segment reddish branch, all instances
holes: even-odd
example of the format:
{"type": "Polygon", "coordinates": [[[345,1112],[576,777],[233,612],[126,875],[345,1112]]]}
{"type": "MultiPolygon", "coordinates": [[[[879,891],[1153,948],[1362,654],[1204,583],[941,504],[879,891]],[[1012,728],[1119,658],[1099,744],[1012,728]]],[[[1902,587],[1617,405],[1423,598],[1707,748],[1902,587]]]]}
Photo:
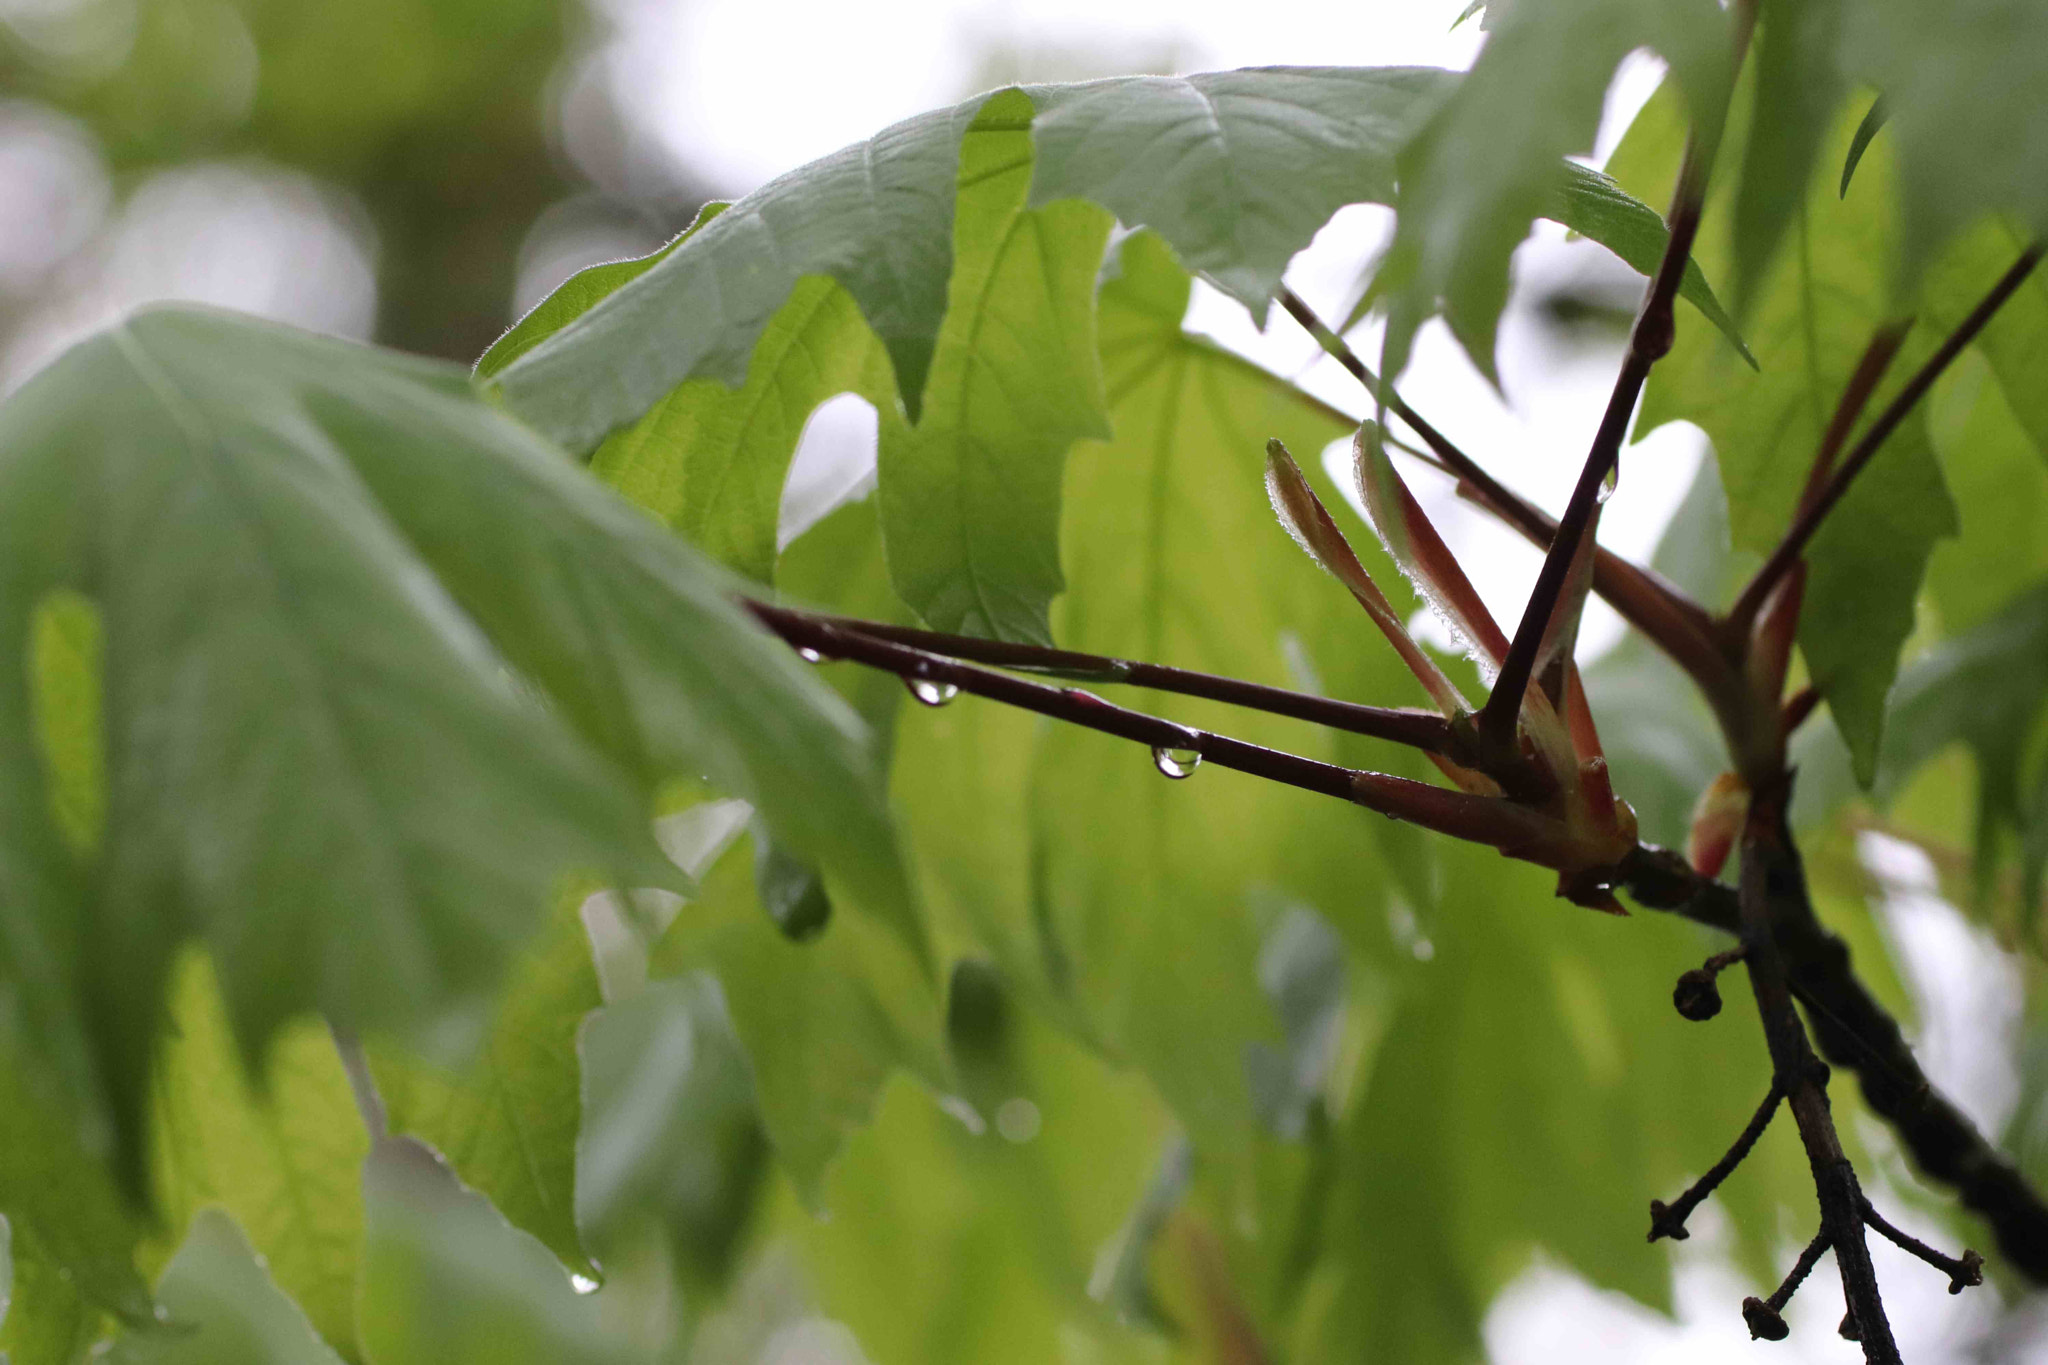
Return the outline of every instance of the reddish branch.
{"type": "Polygon", "coordinates": [[[1479,716],[1480,731],[1501,744],[1512,740],[1539,649],[1563,594],[1574,555],[1591,530],[1605,484],[1617,468],[1621,446],[1652,366],[1670,350],[1675,332],[1674,306],[1703,210],[1710,157],[1695,140],[1689,141],[1679,174],[1664,253],[1633,326],[1626,355],[1593,442],[1492,691],[1479,716]]]}

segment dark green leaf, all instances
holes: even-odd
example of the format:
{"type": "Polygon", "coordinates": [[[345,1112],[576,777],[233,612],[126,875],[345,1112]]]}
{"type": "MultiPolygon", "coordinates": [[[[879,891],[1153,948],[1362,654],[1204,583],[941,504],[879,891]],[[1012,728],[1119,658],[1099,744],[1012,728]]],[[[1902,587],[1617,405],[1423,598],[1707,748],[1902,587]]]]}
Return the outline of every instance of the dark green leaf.
{"type": "Polygon", "coordinates": [[[0,1313],[0,1358],[12,1365],[75,1365],[102,1333],[103,1313],[83,1295],[80,1284],[65,1267],[47,1257],[26,1227],[8,1228],[6,1260],[11,1262],[10,1288],[4,1313],[0,1313]]]}
{"type": "Polygon", "coordinates": [[[1839,191],[1840,196],[1846,198],[1855,171],[1869,145],[1888,119],[1889,112],[1883,98],[1879,97],[1873,101],[1852,139],[1844,161],[1839,191]]]}
{"type": "Polygon", "coordinates": [[[158,1293],[170,1322],[153,1330],[126,1333],[100,1358],[118,1365],[341,1365],[341,1359],[320,1337],[299,1307],[276,1285],[231,1218],[216,1209],[204,1209],[195,1216],[185,1240],[159,1280],[158,1293]]]}
{"type": "Polygon", "coordinates": [[[577,1222],[599,1253],[638,1223],[651,1223],[665,1235],[676,1259],[698,1284],[715,1285],[729,1264],[759,1184],[765,1150],[746,1054],[733,1029],[718,982],[705,973],[650,983],[645,991],[590,1016],[577,1043],[583,1066],[582,1127],[577,1143],[577,1222]]]}
{"type": "MultiPolygon", "coordinates": [[[[1766,278],[1785,229],[1798,218],[1822,143],[1831,130],[1849,85],[1837,55],[1844,18],[1844,0],[1763,0],[1757,7],[1760,31],[1755,40],[1754,74],[1755,108],[1746,143],[1739,150],[1741,161],[1732,225],[1735,299],[1743,317],[1766,278]]],[[[1847,153],[1841,188],[1845,195],[1849,173],[1867,141],[1868,119],[1847,153]]],[[[1729,147],[1729,162],[1735,161],[1738,148],[1729,147]]]]}

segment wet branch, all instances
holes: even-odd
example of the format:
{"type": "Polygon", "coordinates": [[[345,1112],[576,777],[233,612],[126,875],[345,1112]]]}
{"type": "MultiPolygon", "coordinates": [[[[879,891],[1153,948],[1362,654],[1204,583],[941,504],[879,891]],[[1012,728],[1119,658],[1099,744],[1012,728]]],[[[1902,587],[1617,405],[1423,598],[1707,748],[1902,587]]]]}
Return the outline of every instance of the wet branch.
{"type": "Polygon", "coordinates": [[[1784,816],[1789,778],[1756,791],[1743,833],[1740,909],[1747,968],[1772,1061],[1776,1084],[1784,1089],[1806,1151],[1820,1206],[1822,1227],[1815,1244],[1833,1247],[1846,1299],[1869,1365],[1901,1365],[1865,1241],[1862,1211],[1866,1204],[1852,1167],[1840,1146],[1826,1092],[1827,1067],[1811,1052],[1774,935],[1774,910],[1778,905],[1806,900],[1804,874],[1784,816]]]}
{"type": "Polygon", "coordinates": [[[1539,649],[1564,591],[1574,555],[1593,526],[1605,484],[1617,468],[1621,446],[1652,366],[1670,350],[1675,332],[1674,305],[1702,215],[1711,156],[1695,139],[1689,140],[1675,190],[1665,250],[1633,326],[1626,355],[1593,442],[1492,691],[1478,716],[1481,733],[1503,742],[1512,739],[1539,649]]]}
{"type": "Polygon", "coordinates": [[[1658,1200],[1651,1200],[1652,1224],[1647,1240],[1654,1242],[1662,1238],[1685,1241],[1690,1235],[1685,1225],[1692,1211],[1720,1185],[1747,1156],[1768,1126],[1784,1097],[1784,1092],[1774,1080],[1763,1102],[1727,1153],[1669,1206],[1658,1200]]]}
{"type": "Polygon", "coordinates": [[[1427,751],[1456,756],[1460,748],[1447,721],[1435,712],[1363,705],[1175,667],[1017,643],[976,638],[895,625],[779,608],[782,612],[955,659],[977,662],[1080,682],[1124,684],[1218,701],[1252,710],[1281,715],[1427,751]]]}

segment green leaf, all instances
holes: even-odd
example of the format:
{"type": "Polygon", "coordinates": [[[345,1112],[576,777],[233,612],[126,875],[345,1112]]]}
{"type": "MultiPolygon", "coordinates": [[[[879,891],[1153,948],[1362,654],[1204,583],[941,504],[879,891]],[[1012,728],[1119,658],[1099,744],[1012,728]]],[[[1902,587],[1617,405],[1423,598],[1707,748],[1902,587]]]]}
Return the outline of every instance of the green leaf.
{"type": "Polygon", "coordinates": [[[597,264],[578,271],[504,333],[478,360],[474,371],[479,378],[489,379],[604,299],[660,262],[698,230],[731,205],[720,201],[706,203],[688,228],[658,250],[643,257],[597,264]]]}
{"type": "Polygon", "coordinates": [[[358,1301],[358,1331],[371,1365],[523,1365],[527,1362],[567,1365],[608,1365],[624,1357],[601,1333],[596,1301],[573,1290],[566,1272],[538,1243],[511,1228],[481,1196],[463,1186],[429,1149],[408,1138],[381,1138],[363,1171],[368,1237],[358,1301]]]}
{"type": "Polygon", "coordinates": [[[1928,567],[1927,587],[1947,632],[1960,632],[1976,626],[2007,605],[2016,594],[2048,574],[2048,462],[2018,420],[2006,394],[1982,356],[1971,351],[1956,362],[1928,400],[1927,425],[1957,505],[1961,535],[1938,545],[1928,567]]]}
{"type": "Polygon", "coordinates": [[[1401,152],[1401,201],[1396,231],[1373,290],[1392,299],[1384,372],[1398,375],[1419,322],[1440,310],[1477,367],[1492,378],[1498,318],[1507,298],[1509,256],[1562,190],[1564,156],[1590,150],[1609,80],[1620,59],[1636,47],[1650,46],[1670,62],[1691,106],[1715,130],[1723,107],[1732,44],[1724,14],[1711,0],[1557,0],[1544,4],[1519,4],[1504,13],[1460,89],[1401,152]]]}
{"type": "Polygon", "coordinates": [[[1842,197],[1846,197],[1856,169],[1868,147],[1889,117],[1889,110],[1880,96],[1873,101],[1852,139],[1844,161],[1839,192],[1842,197]]]}
{"type": "Polygon", "coordinates": [[[308,1318],[274,1281],[230,1217],[216,1209],[204,1209],[195,1216],[185,1240],[158,1282],[158,1296],[169,1314],[169,1323],[154,1330],[124,1334],[101,1358],[118,1365],[341,1365],[341,1358],[318,1336],[308,1318]]]}
{"type": "MultiPolygon", "coordinates": [[[[1887,731],[1878,795],[1889,800],[1927,762],[1952,744],[1963,742],[1975,758],[1978,778],[1977,831],[1981,874],[1989,868],[1998,836],[2016,831],[2024,843],[2037,846],[2048,811],[2036,786],[2042,779],[2028,774],[2029,747],[2022,738],[2035,733],[2048,693],[2048,584],[2030,590],[1989,620],[1944,642],[1901,673],[1891,727],[1887,731]]],[[[2036,905],[2042,886],[2037,854],[2022,886],[2021,905],[2036,905]]]]}
{"type": "Polygon", "coordinates": [[[593,1274],[578,1236],[575,1215],[575,1165],[580,1077],[575,1038],[584,1016],[604,1003],[579,912],[582,894],[558,895],[545,930],[510,965],[485,1039],[474,1057],[452,1068],[409,1056],[395,1048],[373,1048],[370,1058],[392,1131],[414,1135],[433,1145],[465,1183],[485,1196],[512,1225],[535,1237],[578,1273],[593,1274]]]}
{"type": "Polygon", "coordinates": [[[102,614],[109,831],[96,896],[85,897],[54,824],[23,705],[4,708],[8,978],[33,1040],[83,1123],[113,1119],[121,1168],[136,1179],[142,1096],[171,956],[188,937],[209,941],[235,1033],[249,1056],[289,1017],[315,1008],[346,1024],[411,1026],[469,1011],[530,932],[549,889],[570,868],[602,869],[638,885],[680,881],[647,834],[647,794],[657,779],[698,772],[759,804],[784,840],[860,888],[859,902],[915,941],[885,813],[857,720],[727,601],[723,579],[524,429],[478,402],[460,372],[211,312],[162,308],[76,348],[0,408],[0,629],[26,651],[33,615],[47,590],[75,586],[102,614]]]}
{"type": "Polygon", "coordinates": [[[1046,643],[1045,607],[1062,586],[1057,544],[1061,472],[1067,449],[1079,437],[1106,434],[1095,340],[1094,292],[1111,217],[1083,202],[1024,208],[1032,173],[1031,104],[1024,94],[1011,90],[990,98],[962,143],[953,274],[921,419],[908,432],[893,424],[883,436],[879,458],[879,508],[892,578],[901,597],[936,629],[1046,643]]]}
{"type": "Polygon", "coordinates": [[[759,1186],[765,1148],[746,1053],[733,1029],[717,979],[701,973],[650,983],[645,991],[591,1015],[578,1038],[578,1052],[583,1063],[582,1126],[577,1142],[577,1222],[601,1255],[608,1243],[647,1221],[664,1233],[680,1266],[699,1284],[715,1285],[729,1266],[759,1186]]]}
{"type": "Polygon", "coordinates": [[[1900,247],[1895,258],[1905,281],[1913,283],[1957,232],[1989,214],[2011,214],[2035,235],[2048,232],[2048,135],[2039,116],[2041,92],[2048,87],[2048,9],[2027,0],[1961,0],[1944,7],[1936,24],[1915,0],[1876,0],[1851,7],[1844,58],[1856,75],[1884,93],[1899,169],[1900,247]]]}
{"type": "MultiPolygon", "coordinates": [[[[1342,929],[1384,944],[1380,888],[1359,890],[1360,867],[1372,867],[1370,825],[1355,809],[1225,771],[1202,769],[1186,782],[1167,781],[1141,747],[1069,727],[1046,727],[1025,755],[997,747],[993,761],[975,748],[1015,728],[969,717],[953,723],[956,751],[932,742],[916,768],[905,770],[915,734],[934,722],[907,715],[899,726],[897,790],[933,782],[939,794],[929,810],[905,812],[923,857],[928,833],[956,809],[976,811],[975,823],[931,846],[968,860],[954,868],[931,856],[924,863],[967,901],[983,866],[1006,868],[996,887],[1025,889],[984,942],[1017,977],[1061,1002],[1085,1033],[1150,1076],[1202,1145],[1240,1146],[1256,1128],[1244,1047],[1281,1033],[1256,971],[1260,938],[1253,893],[1281,889],[1324,912],[1342,929]],[[1029,845],[1001,832],[1018,758],[1029,763],[1029,845]],[[994,789],[976,800],[954,790],[979,784],[994,789]],[[1333,866],[1327,850],[1347,849],[1343,873],[1333,866]]],[[[1072,586],[1054,616],[1062,644],[1112,656],[1150,659],[1288,686],[1293,680],[1287,641],[1313,642],[1314,660],[1335,693],[1395,704],[1427,699],[1342,588],[1322,575],[1276,524],[1263,487],[1265,441],[1278,436],[1321,476],[1316,454],[1356,425],[1249,363],[1181,330],[1190,283],[1158,238],[1143,233],[1123,243],[1118,274],[1102,291],[1102,345],[1115,437],[1081,446],[1069,461],[1062,540],[1072,586]]],[[[1335,760],[1344,752],[1328,734],[1277,718],[1182,698],[1136,693],[1117,700],[1262,744],[1335,760]]],[[[1358,534],[1375,573],[1393,582],[1392,566],[1358,534]]],[[[1374,766],[1398,760],[1391,746],[1367,746],[1374,766]]]]}
{"type": "Polygon", "coordinates": [[[12,1365],[75,1365],[101,1334],[103,1319],[100,1309],[86,1299],[78,1280],[44,1252],[26,1227],[14,1226],[9,1231],[6,1261],[11,1261],[10,1291],[4,1314],[0,1314],[0,1359],[12,1365]]]}
{"type": "MultiPolygon", "coordinates": [[[[1712,440],[1727,493],[1734,544],[1767,553],[1789,523],[1827,423],[1874,332],[1891,320],[1891,169],[1879,148],[1866,161],[1857,195],[1840,201],[1824,173],[1811,177],[1796,230],[1759,286],[1745,328],[1762,370],[1752,377],[1737,373],[1702,329],[1682,323],[1673,353],[1652,372],[1638,425],[1644,431],[1676,418],[1696,422],[1712,440]]],[[[1924,568],[1936,541],[1956,531],[1955,511],[1926,436],[1923,410],[1915,409],[1853,485],[1810,546],[1800,645],[1865,784],[1873,773],[1887,692],[1912,618],[1924,568]]],[[[1620,180],[1642,184],[1666,179],[1677,162],[1682,135],[1669,92],[1653,98],[1613,159],[1620,180]]],[[[1711,272],[1732,252],[1727,194],[1712,198],[1696,253],[1711,272]]],[[[1870,409],[1875,412],[1935,347],[1939,334],[1916,326],[1870,409]]],[[[1831,132],[1818,167],[1828,165],[1854,131],[1845,119],[1831,132]]]]}
{"type": "Polygon", "coordinates": [[[280,1291],[291,1298],[323,1339],[353,1356],[356,1350],[353,1298],[364,1238],[360,1175],[370,1144],[328,1029],[314,1020],[295,1020],[271,1039],[252,1078],[233,1032],[212,965],[201,951],[187,951],[174,970],[171,987],[171,1027],[153,1091],[153,1189],[163,1225],[172,1236],[219,1240],[200,1230],[211,1206],[222,1207],[234,1218],[280,1291]]]}
{"type": "Polygon", "coordinates": [[[823,932],[800,944],[789,940],[761,906],[753,882],[753,853],[744,839],[728,849],[702,878],[698,896],[681,909],[653,951],[650,970],[658,979],[708,971],[720,982],[729,1016],[751,1066],[755,1096],[771,1143],[802,1197],[815,1207],[822,1199],[824,1171],[849,1133],[866,1125],[889,1072],[901,1066],[940,1086],[949,1073],[938,1034],[941,1012],[932,988],[894,940],[857,915],[834,915],[823,932]]]}
{"type": "MultiPolygon", "coordinates": [[[[845,289],[884,344],[908,413],[918,414],[942,314],[951,258],[953,206],[960,140],[982,103],[978,99],[896,124],[871,138],[774,180],[709,221],[687,243],[496,371],[492,381],[514,410],[575,450],[587,449],[613,429],[641,415],[684,380],[701,376],[739,387],[760,334],[804,276],[830,276],[845,289]]],[[[548,318],[572,311],[573,298],[548,318]]]]}
{"type": "Polygon", "coordinates": [[[690,379],[662,398],[637,421],[608,437],[592,456],[592,470],[714,559],[758,582],[772,581],[777,554],[779,512],[790,461],[810,413],[825,400],[843,392],[859,392],[881,411],[894,413],[894,393],[887,355],[850,295],[833,280],[814,276],[798,281],[787,302],[764,327],[741,386],[735,390],[712,378],[690,379]]]}
{"type": "MultiPolygon", "coordinates": [[[[1746,316],[1785,231],[1798,217],[1815,174],[1817,156],[1832,127],[1849,86],[1838,56],[1845,7],[1841,0],[1763,0],[1757,8],[1760,31],[1755,39],[1754,84],[1756,107],[1742,155],[1732,226],[1735,298],[1746,316]]],[[[1845,197],[1849,176],[1873,130],[1867,118],[1855,135],[1846,154],[1839,197],[1845,197]]]]}
{"type": "MultiPolygon", "coordinates": [[[[1654,275],[1669,236],[1662,218],[1646,204],[1630,195],[1606,174],[1569,161],[1557,200],[1543,215],[1604,246],[1643,276],[1654,275]]],[[[1732,320],[1714,294],[1696,260],[1689,258],[1680,283],[1680,296],[1694,305],[1726,338],[1753,370],[1757,364],[1732,320]]]]}
{"type": "Polygon", "coordinates": [[[1341,206],[1357,203],[1392,204],[1396,182],[1395,153],[1458,85],[1456,73],[1420,68],[1252,68],[1184,77],[1140,77],[1075,85],[1029,87],[1037,161],[1030,186],[1033,207],[1072,197],[1100,202],[1128,228],[1150,227],[1170,244],[1182,263],[1246,306],[1261,324],[1288,262],[1341,206]]]}

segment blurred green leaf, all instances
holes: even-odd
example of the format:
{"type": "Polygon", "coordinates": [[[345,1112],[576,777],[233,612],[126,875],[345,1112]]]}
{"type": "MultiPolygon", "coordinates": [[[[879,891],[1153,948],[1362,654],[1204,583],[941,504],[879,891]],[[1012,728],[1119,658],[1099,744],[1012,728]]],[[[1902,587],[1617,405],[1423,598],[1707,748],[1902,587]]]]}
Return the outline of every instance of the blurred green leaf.
{"type": "Polygon", "coordinates": [[[200,1232],[208,1208],[219,1206],[235,1219],[279,1291],[291,1298],[321,1337],[346,1354],[355,1357],[354,1291],[363,1242],[361,1165],[371,1145],[326,1027],[304,1018],[288,1024],[268,1043],[254,1076],[246,1069],[211,963],[201,952],[188,951],[173,970],[170,990],[172,1037],[165,1042],[153,1094],[153,1184],[158,1208],[168,1235],[218,1243],[217,1232],[200,1232]]]}
{"type": "Polygon", "coordinates": [[[585,1016],[603,1003],[589,945],[578,911],[582,894],[558,895],[544,930],[510,964],[483,1042],[474,1057],[454,1066],[437,1065],[394,1048],[373,1047],[370,1058],[392,1131],[417,1136],[434,1147],[468,1186],[483,1194],[512,1225],[535,1237],[578,1273],[593,1274],[578,1235],[575,1214],[575,1152],[579,1125],[577,1032],[585,1016]]]}
{"type": "Polygon", "coordinates": [[[577,1043],[583,1066],[582,1123],[577,1145],[577,1222],[598,1252],[639,1223],[651,1223],[666,1236],[676,1261],[690,1273],[692,1285],[716,1286],[729,1265],[753,1202],[765,1151],[746,1054],[732,1027],[718,981],[702,973],[655,982],[630,999],[612,1004],[588,1018],[577,1043]]]}
{"type": "MultiPolygon", "coordinates": [[[[1440,310],[1477,368],[1493,378],[1497,324],[1508,295],[1509,256],[1564,188],[1564,156],[1590,151],[1607,87],[1620,58],[1645,45],[1666,59],[1710,136],[1719,128],[1733,47],[1728,22],[1712,0],[1554,0],[1544,4],[1518,4],[1498,15],[1489,40],[1458,91],[1401,152],[1401,193],[1396,234],[1375,280],[1374,293],[1389,296],[1392,312],[1383,369],[1392,376],[1405,366],[1415,327],[1440,310]]],[[[1669,181],[1648,192],[1656,203],[1669,195],[1669,181]]]]}
{"type": "Polygon", "coordinates": [[[4,1313],[0,1313],[0,1358],[12,1365],[74,1365],[99,1336],[104,1316],[83,1294],[78,1280],[64,1267],[47,1257],[26,1227],[8,1226],[6,1262],[11,1262],[8,1278],[10,1289],[4,1313]]]}
{"type": "Polygon", "coordinates": [[[901,1066],[937,1085],[947,1075],[936,995],[898,943],[855,915],[834,915],[822,933],[800,944],[789,940],[759,904],[748,840],[730,847],[702,878],[697,897],[681,908],[651,954],[650,973],[659,979],[709,970],[716,978],[751,1070],[762,1121],[783,1166],[808,1202],[821,1200],[825,1168],[850,1133],[866,1125],[888,1073],[901,1066]]]}
{"type": "MultiPolygon", "coordinates": [[[[1849,89],[1838,54],[1846,7],[1841,0],[1761,0],[1755,7],[1760,30],[1754,41],[1756,109],[1741,156],[1731,227],[1735,299],[1743,317],[1767,279],[1769,266],[1785,231],[1799,220],[1816,177],[1816,161],[1849,89]]],[[[1867,119],[1851,140],[1837,197],[1845,197],[1849,176],[1872,130],[1867,119]]]]}
{"type": "Polygon", "coordinates": [[[623,1360],[623,1353],[602,1334],[595,1300],[573,1289],[566,1271],[537,1242],[509,1226],[484,1198],[463,1186],[429,1149],[408,1138],[382,1138],[363,1169],[368,1237],[358,1301],[358,1330],[370,1365],[595,1365],[623,1360]]]}
{"type": "Polygon", "coordinates": [[[0,568],[0,625],[24,644],[45,592],[75,586],[103,613],[110,836],[97,895],[82,894],[50,812],[24,704],[7,708],[9,893],[2,910],[43,953],[7,964],[51,1077],[83,1124],[113,1120],[120,1168],[136,1181],[142,1099],[171,955],[188,936],[208,939],[236,1034],[249,1056],[288,1018],[313,1007],[346,1024],[414,1025],[469,1012],[531,930],[544,894],[571,867],[608,870],[636,885],[682,882],[647,833],[646,798],[657,779],[698,772],[757,802],[791,845],[849,880],[856,904],[922,950],[858,721],[725,599],[722,580],[533,436],[474,400],[466,378],[450,370],[201,310],[152,310],[68,354],[0,408],[7,560],[0,568]]]}
{"type": "Polygon", "coordinates": [[[304,1313],[276,1284],[230,1217],[210,1207],[194,1216],[187,1236],[159,1280],[157,1292],[170,1320],[155,1329],[124,1334],[100,1358],[118,1365],[341,1365],[341,1359],[318,1335],[304,1313]]]}

